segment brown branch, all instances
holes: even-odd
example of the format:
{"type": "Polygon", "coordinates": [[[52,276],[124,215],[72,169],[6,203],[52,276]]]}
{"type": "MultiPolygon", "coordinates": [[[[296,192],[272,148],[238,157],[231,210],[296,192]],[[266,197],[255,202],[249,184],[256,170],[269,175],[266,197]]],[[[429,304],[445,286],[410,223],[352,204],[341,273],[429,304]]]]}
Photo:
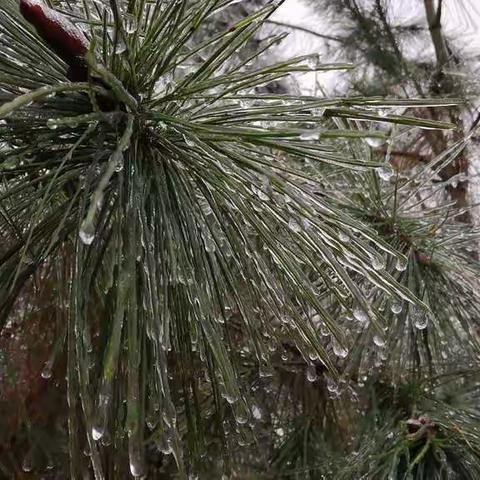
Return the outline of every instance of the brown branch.
{"type": "Polygon", "coordinates": [[[437,60],[438,67],[441,68],[448,62],[449,57],[447,47],[443,36],[441,23],[442,3],[440,0],[438,8],[436,11],[435,9],[433,0],[424,0],[424,2],[429,29],[437,60]]]}

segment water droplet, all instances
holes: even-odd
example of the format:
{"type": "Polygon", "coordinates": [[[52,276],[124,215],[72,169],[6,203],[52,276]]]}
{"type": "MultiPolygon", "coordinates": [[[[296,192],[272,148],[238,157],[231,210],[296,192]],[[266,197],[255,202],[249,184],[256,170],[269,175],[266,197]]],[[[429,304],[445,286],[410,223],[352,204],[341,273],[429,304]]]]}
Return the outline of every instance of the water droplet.
{"type": "Polygon", "coordinates": [[[317,69],[318,63],[319,60],[318,55],[311,55],[307,60],[307,64],[310,69],[315,70],[317,69]]]}
{"type": "Polygon", "coordinates": [[[263,364],[259,366],[259,377],[264,378],[271,377],[273,376],[273,372],[272,369],[268,366],[263,364]]]}
{"type": "Polygon", "coordinates": [[[87,219],[85,219],[82,223],[79,232],[79,236],[82,242],[86,245],[90,245],[93,243],[95,236],[95,228],[92,222],[87,219]]]}
{"type": "Polygon", "coordinates": [[[253,416],[256,420],[260,420],[262,417],[262,413],[260,409],[255,404],[252,408],[252,414],[253,416]]]}
{"type": "Polygon", "coordinates": [[[398,257],[396,262],[395,267],[397,271],[404,271],[407,269],[408,263],[408,259],[402,257],[398,257]]]}
{"type": "Polygon", "coordinates": [[[225,393],[223,393],[222,396],[229,404],[234,404],[238,399],[238,397],[237,396],[225,393]]]}
{"type": "Polygon", "coordinates": [[[55,119],[49,119],[47,122],[47,127],[53,130],[56,130],[58,127],[59,126],[57,120],[55,119]]]}
{"type": "Polygon", "coordinates": [[[133,477],[142,477],[145,475],[145,471],[143,463],[144,462],[140,462],[135,459],[130,458],[130,471],[133,477]]]}
{"type": "Polygon", "coordinates": [[[322,323],[319,330],[321,335],[325,337],[329,336],[330,335],[330,331],[329,331],[327,326],[323,324],[322,323]]]}
{"type": "Polygon", "coordinates": [[[295,233],[300,233],[301,231],[301,227],[299,223],[294,219],[293,218],[289,220],[288,225],[289,229],[295,233]]]}
{"type": "Polygon", "coordinates": [[[243,408],[240,408],[235,410],[234,414],[236,422],[240,425],[243,425],[247,423],[248,421],[248,416],[244,410],[243,408]]]}
{"type": "Polygon", "coordinates": [[[355,308],[352,313],[353,313],[354,318],[359,322],[362,323],[367,323],[369,320],[368,316],[365,311],[359,308],[355,308]]]}
{"type": "Polygon", "coordinates": [[[306,368],[306,372],[305,372],[307,380],[310,382],[315,382],[317,379],[316,367],[314,365],[310,365],[306,368]]]}
{"type": "Polygon", "coordinates": [[[411,320],[415,327],[419,330],[424,330],[428,325],[428,318],[427,313],[415,307],[411,307],[410,311],[411,319],[411,320]]]}
{"type": "Polygon", "coordinates": [[[196,146],[196,145],[192,138],[191,138],[186,135],[184,135],[184,138],[186,145],[192,148],[196,146]]]}
{"type": "Polygon", "coordinates": [[[326,385],[327,383],[327,390],[331,393],[338,393],[339,389],[339,388],[336,382],[332,379],[331,378],[327,378],[326,385]]]}
{"type": "Polygon", "coordinates": [[[351,240],[349,235],[343,232],[340,232],[339,234],[339,238],[341,242],[345,243],[349,243],[350,241],[351,240]]]}
{"type": "MultiPolygon", "coordinates": [[[[121,172],[124,168],[123,155],[122,158],[120,161],[118,161],[115,168],[115,172],[117,173],[121,172]]],[[[101,208],[99,207],[97,206],[97,208],[101,208]]]]}
{"type": "Polygon", "coordinates": [[[248,99],[243,99],[239,101],[239,104],[240,108],[244,109],[248,109],[250,105],[250,100],[248,99]]]}
{"type": "Polygon", "coordinates": [[[138,27],[137,24],[136,19],[133,15],[129,14],[124,14],[125,26],[125,31],[127,34],[131,34],[135,33],[138,27]]]}
{"type": "Polygon", "coordinates": [[[377,169],[378,176],[384,181],[388,182],[392,177],[394,173],[393,169],[390,164],[387,164],[377,169]]]}
{"type": "Polygon", "coordinates": [[[397,314],[401,313],[401,312],[403,308],[402,303],[398,302],[396,302],[392,304],[390,308],[391,308],[392,313],[397,314]]]}
{"type": "Polygon", "coordinates": [[[124,53],[127,49],[127,47],[124,41],[120,39],[115,47],[115,54],[120,54],[124,53]]]}
{"type": "Polygon", "coordinates": [[[307,141],[318,140],[319,138],[319,132],[315,130],[308,130],[310,131],[306,131],[300,134],[299,138],[303,141],[307,141]]]}
{"type": "Polygon", "coordinates": [[[269,201],[269,196],[265,192],[260,189],[257,189],[256,192],[256,194],[260,200],[265,201],[269,201]]]}
{"type": "Polygon", "coordinates": [[[414,321],[414,325],[417,329],[422,330],[424,330],[428,325],[428,317],[425,315],[417,317],[414,321]]]}
{"type": "Polygon", "coordinates": [[[203,235],[204,245],[205,251],[211,253],[215,252],[216,248],[216,245],[214,240],[210,234],[209,232],[201,234],[203,235]]]}
{"type": "Polygon", "coordinates": [[[104,431],[103,427],[97,426],[93,426],[92,429],[92,436],[95,441],[96,441],[100,440],[103,436],[104,435],[104,431]]]}
{"type": "Polygon", "coordinates": [[[385,339],[377,335],[376,334],[373,338],[373,341],[376,346],[380,347],[384,347],[386,342],[385,343],[385,339]]]}
{"type": "Polygon", "coordinates": [[[365,140],[366,144],[373,148],[378,148],[384,144],[385,142],[386,141],[382,138],[373,136],[371,137],[366,137],[365,140]]]}
{"type": "Polygon", "coordinates": [[[382,270],[384,269],[386,265],[385,258],[382,256],[374,256],[370,259],[372,260],[372,265],[373,269],[377,271],[382,270]]]}
{"type": "Polygon", "coordinates": [[[41,373],[41,377],[45,379],[50,379],[52,376],[52,366],[50,362],[47,362],[44,367],[41,373]]]}
{"type": "Polygon", "coordinates": [[[25,456],[22,463],[22,470],[25,472],[31,472],[33,469],[33,456],[31,451],[29,451],[25,456]]]}
{"type": "Polygon", "coordinates": [[[332,340],[332,346],[334,354],[340,358],[346,358],[348,354],[348,349],[345,348],[339,343],[335,340],[332,340]]]}

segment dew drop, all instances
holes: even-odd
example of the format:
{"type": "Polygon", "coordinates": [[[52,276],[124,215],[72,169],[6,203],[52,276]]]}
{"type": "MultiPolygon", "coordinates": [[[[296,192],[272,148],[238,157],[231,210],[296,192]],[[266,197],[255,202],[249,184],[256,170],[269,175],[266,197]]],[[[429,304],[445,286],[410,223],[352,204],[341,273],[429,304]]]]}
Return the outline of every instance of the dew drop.
{"type": "Polygon", "coordinates": [[[383,256],[373,256],[371,260],[372,260],[372,266],[374,270],[379,271],[384,269],[386,264],[385,259],[383,256]]]}
{"type": "Polygon", "coordinates": [[[386,342],[385,343],[385,339],[383,337],[376,335],[373,337],[373,341],[376,346],[380,347],[384,347],[386,342]]]}
{"type": "Polygon", "coordinates": [[[92,429],[92,436],[95,441],[96,441],[100,440],[103,436],[104,435],[104,431],[103,427],[97,426],[93,426],[92,429]]]}
{"type": "Polygon", "coordinates": [[[333,379],[329,378],[328,378],[326,383],[327,385],[327,390],[331,393],[338,393],[339,389],[339,388],[337,384],[333,379]]]}
{"type": "Polygon", "coordinates": [[[136,459],[130,459],[130,471],[133,477],[143,477],[145,474],[143,463],[141,462],[136,461],[136,459]]]}
{"type": "Polygon", "coordinates": [[[50,363],[51,362],[47,362],[44,367],[41,373],[41,377],[44,379],[50,379],[52,376],[52,367],[50,363]]]}
{"type": "Polygon", "coordinates": [[[95,228],[92,222],[87,219],[85,219],[82,223],[79,232],[79,236],[82,242],[86,245],[90,245],[93,243],[95,236],[95,228]]]}
{"type": "Polygon", "coordinates": [[[401,312],[403,308],[402,303],[398,302],[396,302],[392,304],[390,308],[391,308],[392,313],[397,314],[401,313],[401,312]]]}
{"type": "Polygon", "coordinates": [[[30,452],[28,452],[25,456],[22,463],[22,470],[25,472],[31,472],[33,469],[33,462],[32,453],[30,452]]]}
{"type": "Polygon", "coordinates": [[[232,405],[233,404],[238,400],[238,396],[237,398],[236,396],[224,393],[222,396],[228,403],[232,405]]]}
{"type": "Polygon", "coordinates": [[[411,320],[414,326],[419,330],[424,330],[428,325],[428,318],[427,314],[423,311],[415,307],[411,307],[411,313],[410,311],[411,319],[411,320]]]}
{"type": "Polygon", "coordinates": [[[339,238],[341,242],[345,243],[349,243],[350,241],[350,236],[347,234],[343,232],[340,232],[339,234],[339,238]]]}
{"type": "Polygon", "coordinates": [[[365,139],[365,143],[366,141],[367,145],[373,148],[377,148],[381,146],[385,143],[385,140],[383,138],[377,137],[371,136],[373,137],[366,137],[365,139]]]}
{"type": "Polygon", "coordinates": [[[299,223],[294,219],[293,218],[289,220],[288,225],[289,229],[293,232],[296,233],[300,233],[301,231],[301,227],[299,223]]]}
{"type": "Polygon", "coordinates": [[[317,379],[316,367],[313,365],[309,365],[306,370],[305,375],[306,373],[306,377],[309,382],[315,382],[317,379]]]}
{"type": "Polygon", "coordinates": [[[406,270],[408,265],[408,259],[405,259],[401,257],[399,257],[396,262],[395,267],[397,271],[401,271],[402,272],[406,270]]]}
{"type": "Polygon", "coordinates": [[[124,53],[127,49],[127,47],[124,41],[123,40],[119,40],[115,48],[115,54],[120,54],[124,53]]]}
{"type": "Polygon", "coordinates": [[[314,130],[308,130],[310,131],[306,131],[300,134],[299,138],[303,141],[307,141],[318,140],[319,138],[319,132],[314,130]]]}
{"type": "Polygon", "coordinates": [[[192,148],[196,146],[195,142],[189,137],[185,135],[184,134],[184,139],[187,146],[192,148]]]}
{"type": "Polygon", "coordinates": [[[388,164],[377,169],[378,176],[384,181],[388,182],[392,177],[394,174],[393,168],[388,164]]]}
{"type": "Polygon", "coordinates": [[[262,413],[258,406],[254,405],[252,408],[252,414],[255,419],[258,420],[262,419],[262,413]]]}
{"type": "Polygon", "coordinates": [[[125,26],[125,32],[128,34],[132,34],[136,32],[138,27],[137,24],[136,20],[134,16],[129,14],[125,14],[124,17],[126,21],[125,26]]]}
{"type": "Polygon", "coordinates": [[[259,188],[256,192],[257,195],[259,199],[266,202],[267,201],[269,201],[269,196],[264,192],[260,189],[259,188]]]}
{"type": "Polygon", "coordinates": [[[307,64],[310,69],[315,70],[317,69],[318,63],[318,55],[311,55],[307,60],[307,64]]]}
{"type": "Polygon", "coordinates": [[[239,409],[234,412],[235,419],[236,421],[239,425],[243,425],[247,423],[248,421],[248,417],[244,411],[242,410],[244,409],[239,409]]]}
{"type": "Polygon", "coordinates": [[[53,130],[56,130],[58,128],[58,124],[56,119],[49,119],[47,122],[47,127],[53,130]]]}
{"type": "Polygon", "coordinates": [[[346,358],[348,354],[348,349],[344,348],[341,344],[334,340],[333,339],[332,344],[334,354],[340,358],[346,358]]]}
{"type": "Polygon", "coordinates": [[[250,105],[250,103],[249,99],[243,99],[239,101],[239,104],[240,108],[244,109],[248,109],[250,105]]]}
{"type": "Polygon", "coordinates": [[[418,316],[414,321],[414,326],[419,330],[424,330],[428,325],[428,319],[426,315],[420,315],[422,316],[418,316]]]}
{"type": "Polygon", "coordinates": [[[364,310],[357,308],[356,307],[353,311],[353,315],[356,320],[361,323],[367,323],[369,320],[368,316],[364,310]]]}
{"type": "Polygon", "coordinates": [[[264,378],[272,377],[274,374],[272,370],[269,366],[262,364],[259,368],[259,377],[264,378]]]}

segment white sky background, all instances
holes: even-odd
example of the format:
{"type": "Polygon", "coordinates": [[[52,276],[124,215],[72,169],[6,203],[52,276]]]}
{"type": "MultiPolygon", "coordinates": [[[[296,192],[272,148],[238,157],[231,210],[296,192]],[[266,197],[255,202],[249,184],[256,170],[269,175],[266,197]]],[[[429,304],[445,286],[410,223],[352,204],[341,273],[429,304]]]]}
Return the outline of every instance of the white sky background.
{"type": "MultiPolygon", "coordinates": [[[[444,0],[442,16],[442,27],[447,38],[452,41],[456,49],[462,53],[461,58],[470,58],[472,61],[470,69],[480,75],[478,64],[480,57],[480,0],[444,0]]],[[[317,11],[306,4],[301,0],[287,0],[273,16],[271,20],[302,26],[323,34],[341,36],[345,18],[323,18],[317,11]]],[[[288,38],[283,43],[278,54],[283,58],[311,53],[320,53],[321,61],[327,63],[345,60],[337,54],[334,41],[327,43],[310,34],[292,30],[288,38]]],[[[407,24],[415,20],[426,24],[424,5],[422,0],[387,0],[388,9],[387,13],[396,24],[407,24]]],[[[435,58],[432,43],[426,44],[422,43],[402,45],[405,55],[417,58],[435,58]]],[[[337,72],[318,75],[321,85],[330,93],[343,83],[337,72]]],[[[315,74],[305,74],[301,80],[301,87],[310,93],[315,82],[315,74]]],[[[288,31],[288,28],[276,27],[280,30],[288,31]]],[[[363,3],[370,3],[371,0],[363,0],[363,3]]]]}

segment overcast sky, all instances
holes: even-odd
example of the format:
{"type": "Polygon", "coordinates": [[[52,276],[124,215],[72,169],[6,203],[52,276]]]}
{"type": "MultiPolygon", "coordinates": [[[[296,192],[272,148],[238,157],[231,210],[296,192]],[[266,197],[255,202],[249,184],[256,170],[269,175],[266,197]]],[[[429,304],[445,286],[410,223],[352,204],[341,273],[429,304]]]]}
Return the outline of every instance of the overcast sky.
{"type": "MultiPolygon", "coordinates": [[[[444,0],[444,8],[442,18],[442,25],[448,38],[454,40],[455,48],[462,51],[461,58],[472,58],[471,68],[480,74],[480,70],[477,65],[480,52],[480,0],[444,0]]],[[[320,33],[333,35],[342,33],[342,17],[335,21],[326,20],[317,12],[301,0],[288,0],[279,8],[272,19],[309,28],[320,33]]],[[[288,57],[310,53],[320,53],[323,62],[341,61],[334,49],[334,44],[330,44],[331,50],[327,51],[325,47],[325,42],[307,33],[292,31],[289,37],[281,50],[281,56],[288,57]]],[[[388,14],[397,24],[426,21],[423,0],[387,0],[388,14]]],[[[406,53],[417,58],[421,56],[433,58],[433,45],[429,41],[426,49],[423,43],[404,46],[406,53]]],[[[320,78],[323,86],[330,92],[338,83],[338,74],[322,74],[320,78]]],[[[307,74],[302,80],[302,87],[308,90],[313,87],[315,79],[312,75],[307,74]]],[[[370,2],[373,0],[360,0],[360,2],[370,2]]]]}

